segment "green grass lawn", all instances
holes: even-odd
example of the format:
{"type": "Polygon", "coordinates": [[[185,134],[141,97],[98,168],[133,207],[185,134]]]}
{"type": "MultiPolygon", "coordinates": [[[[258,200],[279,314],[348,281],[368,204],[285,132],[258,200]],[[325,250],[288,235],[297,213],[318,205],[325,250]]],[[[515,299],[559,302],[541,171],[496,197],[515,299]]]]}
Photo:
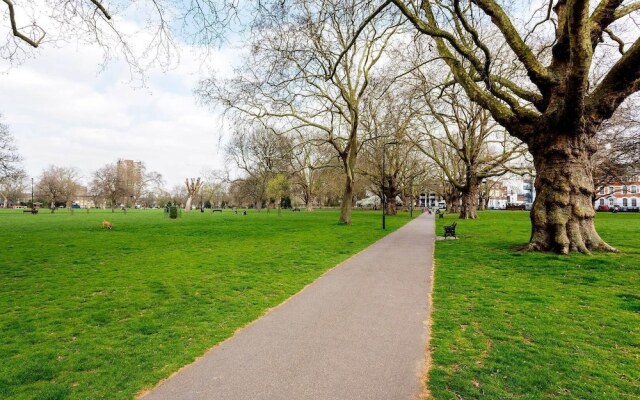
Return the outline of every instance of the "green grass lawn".
{"type": "MultiPolygon", "coordinates": [[[[379,213],[354,212],[352,226],[337,225],[338,212],[284,213],[250,211],[247,216],[224,213],[183,213],[180,219],[170,220],[160,211],[131,211],[126,214],[80,210],[34,215],[11,210],[0,213],[0,369],[0,399],[128,399],[166,377],[274,306],[297,292],[324,272],[383,236],[379,213]],[[109,219],[114,225],[112,232],[101,228],[102,219],[109,219]]],[[[388,219],[388,232],[409,221],[407,213],[388,219]]]]}
{"type": "MultiPolygon", "coordinates": [[[[575,254],[568,256],[513,251],[511,247],[528,242],[530,232],[528,212],[483,212],[477,221],[457,221],[460,240],[437,242],[432,337],[431,341],[433,364],[429,379],[429,386],[434,399],[640,399],[640,215],[623,213],[598,213],[596,220],[598,231],[607,242],[621,250],[620,254],[597,253],[590,256],[575,254]]],[[[455,216],[447,215],[446,219],[438,221],[438,233],[442,234],[442,225],[454,222],[455,216]]]]}

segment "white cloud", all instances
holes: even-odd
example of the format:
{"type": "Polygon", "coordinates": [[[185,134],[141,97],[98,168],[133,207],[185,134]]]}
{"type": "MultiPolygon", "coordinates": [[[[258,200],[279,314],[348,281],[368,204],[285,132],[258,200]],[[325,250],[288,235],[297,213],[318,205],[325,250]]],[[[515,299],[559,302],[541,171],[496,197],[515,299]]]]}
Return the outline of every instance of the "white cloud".
{"type": "Polygon", "coordinates": [[[41,50],[38,57],[0,76],[0,112],[15,138],[29,175],[36,177],[47,165],[76,166],[88,178],[92,171],[119,158],[139,160],[145,162],[149,170],[156,170],[165,177],[167,187],[182,183],[184,178],[198,175],[205,169],[222,167],[222,154],[218,149],[218,139],[223,126],[219,116],[198,104],[192,92],[205,70],[212,68],[227,76],[231,70],[232,50],[216,51],[205,66],[199,59],[196,49],[184,47],[179,66],[170,72],[149,71],[147,88],[136,89],[130,83],[129,69],[122,63],[114,62],[99,74],[101,58],[99,50],[86,46],[75,45],[62,48],[41,50]]]}

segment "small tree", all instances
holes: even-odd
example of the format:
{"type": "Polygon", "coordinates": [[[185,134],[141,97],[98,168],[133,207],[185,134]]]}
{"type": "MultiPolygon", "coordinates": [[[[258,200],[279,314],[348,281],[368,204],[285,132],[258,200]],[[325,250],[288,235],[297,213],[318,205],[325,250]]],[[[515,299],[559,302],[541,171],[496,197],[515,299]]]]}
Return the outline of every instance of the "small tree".
{"type": "Polygon", "coordinates": [[[77,169],[68,167],[63,167],[51,166],[43,171],[39,180],[37,187],[40,196],[46,200],[50,205],[52,213],[55,209],[57,202],[64,202],[68,208],[70,207],[73,199],[76,195],[80,187],[78,180],[79,178],[79,173],[77,169]]]}
{"type": "Polygon", "coordinates": [[[192,202],[194,197],[198,194],[204,182],[203,182],[200,177],[196,178],[198,179],[190,178],[185,179],[185,183],[187,191],[187,198],[185,206],[185,211],[187,212],[191,211],[192,202]]]}
{"type": "Polygon", "coordinates": [[[288,180],[286,176],[282,174],[278,174],[273,178],[268,181],[267,186],[267,191],[268,195],[276,200],[278,205],[278,215],[280,215],[282,198],[289,192],[289,184],[288,180]]]}
{"type": "MultiPolygon", "coordinates": [[[[22,159],[18,153],[17,148],[14,143],[14,139],[10,133],[8,126],[0,122],[0,195],[3,199],[4,208],[8,206],[8,198],[10,193],[15,193],[17,189],[20,189],[26,176],[21,164],[22,159]]],[[[0,120],[2,116],[0,113],[0,120]]]]}
{"type": "Polygon", "coordinates": [[[26,174],[22,170],[18,170],[10,175],[2,178],[4,179],[0,179],[0,196],[3,202],[2,205],[6,209],[8,206],[9,199],[16,199],[24,194],[26,174]]]}
{"type": "Polygon", "coordinates": [[[108,164],[94,172],[89,191],[94,197],[94,202],[102,198],[109,201],[112,212],[113,213],[118,205],[118,201],[124,196],[125,191],[121,184],[116,164],[108,164]]]}
{"type": "Polygon", "coordinates": [[[464,93],[452,89],[439,91],[438,99],[433,99],[429,93],[423,93],[425,103],[430,112],[425,116],[427,128],[414,139],[422,151],[442,169],[448,181],[461,195],[460,219],[476,219],[480,188],[482,181],[488,178],[504,175],[508,172],[521,173],[519,166],[525,159],[527,148],[523,143],[507,134],[491,117],[488,111],[465,99],[464,93]]]}

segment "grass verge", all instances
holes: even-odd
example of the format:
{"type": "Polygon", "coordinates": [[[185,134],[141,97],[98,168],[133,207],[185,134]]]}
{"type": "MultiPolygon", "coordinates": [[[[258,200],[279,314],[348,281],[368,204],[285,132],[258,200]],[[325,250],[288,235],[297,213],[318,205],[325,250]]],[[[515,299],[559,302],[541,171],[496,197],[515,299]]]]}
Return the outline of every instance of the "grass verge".
{"type": "MultiPolygon", "coordinates": [[[[213,345],[229,337],[238,329],[297,292],[324,272],[383,236],[378,213],[354,212],[352,226],[337,225],[337,212],[284,213],[250,212],[246,216],[231,213],[183,213],[182,218],[171,220],[158,211],[130,211],[126,214],[81,210],[33,215],[19,211],[0,213],[2,236],[0,253],[0,399],[129,399],[196,358],[213,345]],[[100,228],[102,219],[109,219],[115,227],[111,231],[100,228]]],[[[388,219],[388,233],[409,221],[408,215],[404,214],[388,219]]]]}
{"type": "MultiPolygon", "coordinates": [[[[598,213],[596,220],[598,231],[606,241],[621,250],[620,254],[596,253],[590,256],[575,254],[567,256],[512,251],[513,247],[527,242],[530,234],[528,212],[483,212],[477,221],[457,220],[460,239],[437,242],[432,336],[431,341],[433,365],[429,375],[429,387],[434,399],[640,399],[640,215],[624,213],[614,214],[598,213]]],[[[454,216],[448,215],[444,220],[438,220],[437,232],[442,235],[443,225],[453,222],[454,216]]]]}

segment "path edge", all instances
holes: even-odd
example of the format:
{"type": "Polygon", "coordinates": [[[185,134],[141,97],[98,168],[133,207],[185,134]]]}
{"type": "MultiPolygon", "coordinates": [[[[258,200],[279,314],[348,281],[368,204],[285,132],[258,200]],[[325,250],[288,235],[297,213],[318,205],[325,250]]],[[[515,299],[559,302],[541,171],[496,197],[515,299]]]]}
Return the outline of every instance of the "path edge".
{"type": "Polygon", "coordinates": [[[433,366],[432,361],[431,342],[433,321],[432,316],[434,308],[433,296],[435,285],[435,280],[436,260],[435,256],[436,244],[436,222],[434,217],[434,222],[433,226],[434,230],[432,252],[431,256],[432,258],[431,274],[430,281],[431,284],[428,291],[427,301],[428,313],[424,322],[426,330],[426,339],[424,355],[424,365],[420,377],[422,389],[417,400],[424,400],[433,399],[432,394],[429,388],[429,374],[433,366]]]}
{"type": "MultiPolygon", "coordinates": [[[[311,282],[307,284],[298,291],[290,296],[280,303],[267,309],[255,319],[235,330],[232,335],[208,348],[200,355],[195,358],[192,362],[184,365],[167,377],[163,378],[151,387],[142,389],[138,391],[134,398],[139,400],[161,385],[166,381],[193,365],[211,351],[222,345],[236,336],[240,332],[248,328],[269,314],[281,307],[295,297],[299,296],[303,292],[327,274],[343,266],[348,261],[357,256],[365,250],[397,232],[406,226],[424,215],[424,213],[413,219],[392,232],[388,233],[359,251],[327,270],[311,282]]],[[[427,334],[430,335],[430,327],[427,327],[427,334]]],[[[427,316],[427,324],[430,320],[430,315],[427,316]]],[[[429,342],[429,336],[427,336],[427,347],[429,342]]],[[[434,249],[435,251],[435,242],[434,249]]],[[[432,271],[434,266],[433,264],[432,271]]]]}

